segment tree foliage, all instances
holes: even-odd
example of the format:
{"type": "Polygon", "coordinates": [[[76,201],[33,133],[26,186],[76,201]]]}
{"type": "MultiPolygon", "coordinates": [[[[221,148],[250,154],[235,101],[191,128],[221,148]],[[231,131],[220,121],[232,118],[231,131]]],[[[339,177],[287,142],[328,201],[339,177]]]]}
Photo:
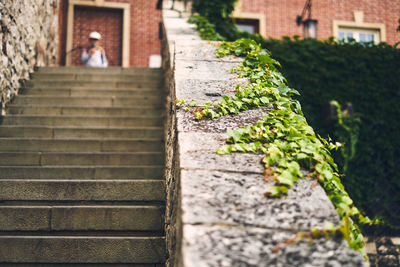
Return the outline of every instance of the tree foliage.
{"type": "Polygon", "coordinates": [[[194,10],[207,19],[210,23],[214,25],[217,32],[223,36],[228,40],[233,40],[237,39],[238,30],[237,30],[236,26],[232,23],[230,18],[231,14],[234,10],[237,0],[198,0],[193,2],[193,6],[194,10]]]}

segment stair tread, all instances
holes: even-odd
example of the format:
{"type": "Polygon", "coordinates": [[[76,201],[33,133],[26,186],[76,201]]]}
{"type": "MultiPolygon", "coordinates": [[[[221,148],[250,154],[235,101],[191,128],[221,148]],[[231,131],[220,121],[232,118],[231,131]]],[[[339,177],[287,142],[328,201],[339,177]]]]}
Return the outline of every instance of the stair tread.
{"type": "Polygon", "coordinates": [[[148,152],[147,151],[141,152],[112,152],[114,151],[106,152],[96,152],[98,151],[90,152],[91,151],[85,152],[86,151],[80,152],[65,152],[57,151],[39,152],[35,152],[25,151],[21,152],[15,151],[8,152],[0,151],[0,154],[54,154],[52,155],[58,154],[65,155],[63,154],[70,155],[76,155],[74,154],[81,155],[131,155],[161,155],[164,153],[160,151],[148,152]]]}
{"type": "Polygon", "coordinates": [[[134,237],[128,236],[120,237],[116,236],[112,237],[108,236],[38,236],[0,236],[0,258],[2,262],[25,262],[56,263],[130,263],[134,262],[143,263],[159,263],[165,261],[165,241],[163,237],[134,237]]]}
{"type": "Polygon", "coordinates": [[[67,141],[76,142],[87,142],[85,141],[92,142],[90,141],[97,142],[127,142],[148,141],[159,141],[162,139],[158,138],[120,138],[118,139],[100,138],[83,139],[79,138],[56,138],[58,139],[50,138],[44,138],[32,137],[34,138],[26,137],[0,137],[0,141],[41,141],[62,142],[69,142],[67,141]]]}
{"type": "Polygon", "coordinates": [[[23,95],[18,95],[18,98],[50,98],[69,99],[108,99],[112,98],[119,99],[125,99],[129,98],[132,99],[151,98],[159,99],[161,97],[157,96],[144,96],[140,95],[136,96],[66,96],[46,95],[27,95],[21,94],[23,95]]]}
{"type": "Polygon", "coordinates": [[[137,107],[125,106],[114,106],[98,107],[78,106],[71,106],[65,105],[59,106],[61,105],[45,104],[41,105],[35,104],[25,104],[19,103],[21,104],[8,104],[7,106],[8,108],[13,107],[34,107],[47,108],[45,107],[52,108],[67,108],[88,109],[109,109],[113,110],[115,109],[140,110],[147,109],[162,110],[162,107],[144,106],[137,107]]]}
{"type": "Polygon", "coordinates": [[[1,125],[0,128],[35,128],[56,129],[65,129],[72,130],[74,129],[83,130],[81,129],[88,130],[133,130],[138,129],[163,130],[163,126],[132,126],[120,127],[116,126],[112,127],[90,126],[78,126],[80,127],[74,126],[57,126],[37,125],[1,125]]]}
{"type": "Polygon", "coordinates": [[[61,234],[53,235],[47,233],[47,235],[29,234],[23,232],[18,235],[11,235],[6,233],[0,236],[0,240],[5,239],[33,239],[31,240],[38,239],[74,239],[78,240],[82,239],[103,240],[103,239],[110,240],[141,240],[145,239],[152,240],[163,240],[166,238],[163,236],[150,236],[152,235],[146,236],[141,235],[139,236],[135,235],[113,236],[103,234],[93,235],[69,235],[66,233],[61,234]]]}
{"type": "MultiPolygon", "coordinates": [[[[107,92],[111,94],[120,92],[122,93],[126,92],[131,94],[136,93],[140,96],[146,96],[146,94],[154,94],[156,93],[163,94],[162,88],[156,86],[128,87],[130,86],[120,87],[100,87],[94,86],[92,87],[88,85],[83,87],[75,86],[57,86],[49,87],[51,86],[46,87],[46,86],[42,87],[38,85],[34,87],[24,87],[19,90],[21,90],[19,96],[26,95],[37,95],[38,91],[45,91],[40,93],[46,95],[44,92],[57,91],[73,93],[84,91],[89,92],[107,92]],[[33,94],[29,93],[33,91],[33,94]]],[[[49,96],[54,94],[52,92],[49,96]]],[[[82,96],[80,95],[73,95],[76,96],[82,96]]],[[[69,96],[71,95],[66,95],[69,96]]]]}
{"type": "Polygon", "coordinates": [[[0,179],[0,198],[3,201],[92,201],[90,202],[99,201],[164,201],[165,195],[165,183],[161,180],[78,180],[52,180],[30,179],[19,180],[15,179],[0,179]]]}
{"type": "Polygon", "coordinates": [[[8,179],[23,180],[28,178],[30,179],[53,180],[61,179],[68,180],[82,180],[86,179],[107,180],[111,180],[115,179],[120,180],[164,180],[163,167],[165,166],[153,164],[155,165],[136,165],[114,166],[116,165],[108,166],[105,165],[101,166],[92,166],[88,165],[82,166],[77,165],[63,166],[52,165],[48,166],[16,166],[12,165],[6,166],[0,166],[0,179],[8,179]]]}
{"type": "Polygon", "coordinates": [[[84,115],[49,115],[31,114],[33,115],[27,114],[9,114],[2,118],[15,117],[26,117],[33,118],[31,117],[48,118],[84,118],[105,119],[116,119],[121,118],[125,119],[130,118],[159,118],[163,116],[161,115],[143,115],[117,116],[113,115],[107,116],[98,116],[94,115],[90,116],[84,115]]]}
{"type": "Polygon", "coordinates": [[[106,168],[108,169],[113,168],[120,169],[127,168],[125,169],[134,168],[152,168],[163,167],[163,165],[159,165],[155,164],[156,165],[125,165],[121,166],[111,165],[99,165],[101,166],[95,165],[84,165],[86,166],[78,165],[69,165],[65,166],[61,165],[53,166],[28,166],[10,165],[6,165],[0,166],[0,169],[5,168],[22,168],[20,169],[27,168],[50,168],[55,169],[53,168],[60,169],[64,168],[69,169],[73,168],[88,169],[92,168],[97,169],[106,168]]]}
{"type": "Polygon", "coordinates": [[[152,204],[154,205],[146,204],[148,205],[139,204],[141,203],[136,204],[129,202],[125,205],[121,205],[117,201],[115,205],[106,204],[108,205],[98,205],[96,202],[91,205],[86,204],[84,205],[79,204],[75,205],[67,205],[63,203],[59,205],[42,205],[44,204],[38,205],[40,204],[34,205],[4,205],[0,204],[0,209],[6,209],[17,208],[26,209],[47,208],[45,209],[52,208],[70,208],[75,209],[82,208],[82,209],[86,208],[90,208],[109,209],[118,208],[123,209],[144,208],[155,209],[164,208],[164,205],[163,205],[156,203],[152,204]]]}

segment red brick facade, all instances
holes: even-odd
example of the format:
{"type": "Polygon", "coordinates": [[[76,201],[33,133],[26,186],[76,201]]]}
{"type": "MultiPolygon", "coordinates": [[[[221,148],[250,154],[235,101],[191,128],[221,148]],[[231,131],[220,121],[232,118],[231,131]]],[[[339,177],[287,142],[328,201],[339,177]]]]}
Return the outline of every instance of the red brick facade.
{"type": "MultiPolygon", "coordinates": [[[[107,0],[107,2],[113,2],[128,3],[131,5],[130,16],[130,58],[129,62],[131,67],[147,67],[149,64],[149,57],[152,55],[159,55],[161,50],[161,46],[159,38],[159,24],[161,21],[161,11],[156,9],[157,0],[107,0]]],[[[122,11],[114,10],[103,8],[97,9],[98,13],[94,14],[95,8],[83,8],[79,6],[74,12],[74,29],[73,48],[87,42],[88,34],[94,30],[99,31],[104,37],[101,44],[104,46],[111,65],[121,65],[121,54],[120,50],[121,44],[122,28],[122,11]]],[[[65,65],[65,46],[68,21],[67,22],[68,12],[68,0],[60,0],[59,41],[59,65],[65,65]]],[[[79,52],[73,52],[73,62],[78,62],[79,52]]]]}
{"type": "MultiPolygon", "coordinates": [[[[364,22],[371,23],[384,23],[386,31],[386,42],[393,45],[400,40],[400,32],[396,31],[398,24],[398,20],[400,17],[400,0],[312,0],[312,19],[318,20],[318,39],[326,39],[333,35],[333,20],[354,21],[354,11],[363,11],[364,15],[364,22]]],[[[296,21],[297,15],[300,15],[307,0],[241,0],[242,4],[241,12],[250,13],[261,13],[265,14],[266,20],[266,37],[280,38],[283,36],[291,36],[296,35],[303,36],[302,26],[297,26],[296,21]]]]}

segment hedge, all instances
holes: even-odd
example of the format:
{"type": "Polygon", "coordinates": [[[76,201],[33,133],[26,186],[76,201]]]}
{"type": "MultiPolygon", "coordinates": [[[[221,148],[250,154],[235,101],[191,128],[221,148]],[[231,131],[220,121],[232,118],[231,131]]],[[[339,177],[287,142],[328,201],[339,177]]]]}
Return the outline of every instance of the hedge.
{"type": "MultiPolygon", "coordinates": [[[[384,44],[376,46],[366,46],[355,43],[347,44],[339,44],[331,41],[323,42],[310,39],[304,40],[285,38],[281,40],[267,40],[262,43],[282,65],[282,71],[291,86],[297,89],[302,94],[299,98],[308,121],[321,135],[341,138],[337,136],[338,125],[333,126],[325,123],[323,108],[333,99],[343,104],[351,101],[356,115],[360,120],[358,139],[353,159],[349,161],[345,175],[342,179],[350,195],[357,205],[370,215],[377,216],[383,216],[387,222],[399,226],[400,222],[400,92],[400,50],[384,44]]],[[[337,162],[344,162],[340,156],[336,154],[337,162]]],[[[359,125],[349,125],[354,128],[359,125]]]]}

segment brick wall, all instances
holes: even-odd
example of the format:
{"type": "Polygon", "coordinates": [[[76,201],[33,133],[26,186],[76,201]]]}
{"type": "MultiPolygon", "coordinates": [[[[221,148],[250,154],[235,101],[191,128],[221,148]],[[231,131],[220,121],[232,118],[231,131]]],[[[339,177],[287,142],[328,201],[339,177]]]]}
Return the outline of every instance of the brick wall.
{"type": "MultiPolygon", "coordinates": [[[[127,3],[131,4],[130,35],[130,67],[147,67],[149,63],[149,56],[155,54],[160,55],[161,46],[159,38],[159,24],[161,21],[161,11],[156,9],[157,0],[108,0],[108,2],[114,2],[127,3]]],[[[60,40],[59,51],[60,56],[59,62],[60,66],[65,64],[64,56],[65,50],[67,20],[68,0],[60,0],[59,35],[60,40]]]]}
{"type": "MultiPolygon", "coordinates": [[[[333,20],[337,20],[354,21],[354,15],[353,11],[364,11],[364,22],[373,23],[384,23],[386,28],[386,40],[390,45],[400,41],[400,32],[396,32],[400,15],[400,1],[388,0],[314,0],[312,3],[312,18],[318,20],[318,39],[326,39],[333,35],[333,20]]],[[[298,35],[303,36],[302,26],[297,26],[295,21],[297,15],[300,15],[307,0],[242,0],[242,12],[259,13],[266,13],[267,37],[280,38],[285,35],[289,36],[298,35]]]]}

